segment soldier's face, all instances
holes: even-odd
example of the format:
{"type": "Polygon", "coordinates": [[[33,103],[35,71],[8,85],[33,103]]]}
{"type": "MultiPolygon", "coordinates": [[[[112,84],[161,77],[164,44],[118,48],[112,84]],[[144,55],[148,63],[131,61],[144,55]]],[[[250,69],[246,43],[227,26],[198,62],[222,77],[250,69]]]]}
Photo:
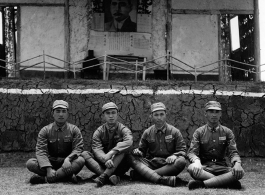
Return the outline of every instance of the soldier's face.
{"type": "Polygon", "coordinates": [[[152,119],[154,124],[158,126],[160,126],[164,125],[164,124],[166,120],[166,112],[162,110],[160,111],[156,111],[152,113],[152,119]]]}
{"type": "Polygon", "coordinates": [[[205,116],[207,120],[207,122],[214,125],[215,124],[219,123],[220,117],[221,119],[221,114],[222,114],[220,110],[212,110],[210,109],[205,112],[205,116]]]}
{"type": "Polygon", "coordinates": [[[104,114],[105,121],[109,124],[115,124],[117,122],[118,114],[117,110],[115,109],[109,109],[105,111],[104,114]]]}
{"type": "Polygon", "coordinates": [[[57,108],[53,110],[53,115],[55,122],[59,124],[63,124],[67,121],[68,117],[68,110],[64,108],[57,108]]]}
{"type": "Polygon", "coordinates": [[[132,8],[133,7],[129,4],[128,0],[112,0],[111,2],[110,9],[111,13],[113,17],[113,18],[119,22],[123,20],[128,17],[130,12],[131,12],[132,8]]]}

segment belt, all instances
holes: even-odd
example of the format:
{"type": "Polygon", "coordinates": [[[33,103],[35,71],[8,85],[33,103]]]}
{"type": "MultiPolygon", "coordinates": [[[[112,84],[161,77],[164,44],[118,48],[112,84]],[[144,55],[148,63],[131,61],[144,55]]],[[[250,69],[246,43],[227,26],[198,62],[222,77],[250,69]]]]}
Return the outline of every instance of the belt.
{"type": "Polygon", "coordinates": [[[226,160],[225,159],[211,158],[205,158],[200,160],[202,160],[202,162],[225,162],[226,160]]]}

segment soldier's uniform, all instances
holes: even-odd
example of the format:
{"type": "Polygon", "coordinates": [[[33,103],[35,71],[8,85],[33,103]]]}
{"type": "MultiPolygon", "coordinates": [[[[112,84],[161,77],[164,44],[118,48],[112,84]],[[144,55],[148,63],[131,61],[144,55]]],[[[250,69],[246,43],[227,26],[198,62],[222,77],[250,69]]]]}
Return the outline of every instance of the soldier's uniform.
{"type": "MultiPolygon", "coordinates": [[[[143,157],[132,155],[130,157],[130,162],[133,169],[136,169],[131,173],[135,175],[135,171],[143,177],[155,183],[159,183],[171,186],[177,186],[176,177],[162,177],[165,176],[176,176],[185,168],[186,162],[185,158],[186,154],[186,145],[184,140],[179,130],[173,126],[169,124],[165,123],[161,129],[157,129],[155,125],[153,125],[144,131],[139,144],[139,149],[142,153],[143,157]],[[167,157],[172,156],[170,155],[174,155],[177,157],[173,164],[169,164],[166,161],[167,157]]],[[[165,110],[165,105],[161,103],[157,103],[152,105],[152,112],[160,110],[165,110]]],[[[133,175],[130,176],[134,177],[133,175]]]]}
{"type": "Polygon", "coordinates": [[[211,129],[207,124],[195,130],[188,154],[188,157],[191,163],[195,162],[196,159],[200,159],[203,165],[203,169],[215,175],[218,175],[229,172],[231,171],[231,167],[228,167],[225,157],[226,157],[226,152],[230,161],[234,166],[235,162],[241,162],[241,160],[237,150],[233,132],[228,128],[224,126],[220,125],[216,128],[211,129]]]}
{"type": "MultiPolygon", "coordinates": [[[[29,159],[26,164],[28,170],[40,176],[45,177],[47,173],[46,168],[51,167],[56,170],[56,182],[72,176],[73,174],[77,174],[84,166],[84,159],[80,156],[83,150],[83,140],[82,135],[78,127],[72,124],[66,122],[62,127],[58,127],[56,123],[54,122],[46,126],[41,129],[38,135],[36,149],[36,158],[29,159]],[[64,173],[63,169],[61,168],[64,162],[65,158],[69,158],[72,165],[72,173],[68,174],[64,173]]],[[[63,103],[67,105],[68,109],[68,103],[63,101],[63,103]]],[[[57,100],[54,105],[55,107],[59,100],[57,100]]]]}
{"type": "MultiPolygon", "coordinates": [[[[100,180],[96,179],[98,186],[103,186],[108,178],[112,184],[116,185],[120,178],[116,176],[122,176],[128,171],[130,167],[126,161],[125,155],[129,153],[131,148],[133,141],[132,133],[127,127],[120,123],[116,122],[115,126],[111,127],[106,123],[99,127],[94,133],[92,139],[92,152],[84,151],[82,154],[85,160],[85,164],[87,168],[96,174],[100,180]],[[106,161],[105,156],[110,150],[118,152],[111,158],[114,164],[114,168],[107,168],[105,165],[106,161]]],[[[109,109],[113,108],[118,109],[116,105],[112,102],[104,105],[103,108],[103,112],[109,109]]]]}
{"type": "MultiPolygon", "coordinates": [[[[231,173],[232,168],[228,166],[225,157],[229,157],[228,158],[233,166],[236,162],[241,163],[241,160],[239,155],[237,149],[233,132],[228,128],[220,124],[216,127],[212,128],[207,124],[201,127],[200,127],[194,132],[190,147],[187,154],[188,158],[191,163],[189,167],[188,166],[188,171],[195,180],[203,181],[205,182],[197,182],[202,184],[204,186],[196,186],[191,184],[190,189],[201,187],[224,187],[235,186],[235,188],[241,188],[241,184],[237,182],[236,178],[231,173]],[[200,161],[203,166],[203,171],[201,171],[199,175],[195,176],[192,170],[195,164],[193,164],[196,160],[200,160],[200,161]]],[[[221,110],[221,106],[219,102],[211,101],[206,104],[206,109],[221,110]]]]}

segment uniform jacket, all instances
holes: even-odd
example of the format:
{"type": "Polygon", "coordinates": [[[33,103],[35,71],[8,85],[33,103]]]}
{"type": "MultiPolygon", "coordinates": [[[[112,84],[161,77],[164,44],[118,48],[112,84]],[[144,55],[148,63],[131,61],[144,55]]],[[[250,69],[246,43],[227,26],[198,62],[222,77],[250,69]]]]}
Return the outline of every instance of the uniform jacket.
{"type": "Polygon", "coordinates": [[[95,156],[100,162],[105,163],[105,160],[104,155],[110,151],[110,150],[114,150],[118,152],[119,153],[124,153],[129,152],[133,143],[133,139],[131,131],[125,126],[118,122],[117,123],[114,128],[110,129],[108,125],[106,123],[101,126],[94,132],[92,140],[92,152],[93,152],[95,156]]]}
{"type": "Polygon", "coordinates": [[[161,133],[158,133],[158,132],[154,125],[145,130],[141,138],[139,145],[139,150],[141,150],[146,158],[150,159],[155,157],[159,157],[166,158],[169,156],[173,155],[180,156],[186,156],[186,145],[181,133],[178,129],[173,126],[166,123],[161,133]]]}
{"type": "Polygon", "coordinates": [[[200,159],[202,164],[203,164],[210,161],[225,162],[225,159],[226,153],[233,165],[236,162],[241,162],[237,149],[235,141],[233,132],[228,128],[224,126],[220,125],[215,129],[213,130],[212,131],[208,125],[204,125],[196,130],[193,135],[193,139],[192,139],[190,147],[188,151],[188,157],[190,161],[190,162],[194,162],[196,159],[200,159]]]}
{"type": "Polygon", "coordinates": [[[55,160],[58,158],[64,158],[69,157],[70,161],[79,156],[83,150],[83,140],[82,135],[78,127],[70,123],[66,123],[60,130],[56,123],[54,122],[42,128],[38,135],[37,143],[36,148],[36,156],[38,161],[41,168],[51,166],[49,159],[55,160]]]}

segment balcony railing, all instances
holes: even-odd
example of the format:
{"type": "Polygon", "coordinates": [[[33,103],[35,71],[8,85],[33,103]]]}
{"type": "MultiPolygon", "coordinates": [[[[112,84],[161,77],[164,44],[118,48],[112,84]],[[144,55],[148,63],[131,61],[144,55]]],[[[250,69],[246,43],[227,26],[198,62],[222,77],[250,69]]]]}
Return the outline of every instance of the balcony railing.
{"type": "MultiPolygon", "coordinates": [[[[170,80],[170,71],[172,67],[176,67],[176,68],[193,76],[196,83],[198,80],[198,76],[208,73],[212,73],[221,68],[232,69],[236,69],[242,71],[246,73],[256,74],[258,79],[261,72],[265,71],[255,71],[261,69],[260,67],[264,66],[265,64],[259,65],[248,64],[230,59],[223,59],[200,66],[196,65],[192,66],[175,57],[171,56],[168,51],[166,55],[150,60],[146,60],[146,58],[134,56],[121,56],[117,57],[110,55],[105,54],[99,57],[87,60],[80,60],[72,62],[67,62],[63,60],[47,54],[46,55],[44,51],[43,54],[36,56],[20,62],[8,62],[4,60],[0,60],[8,64],[12,67],[23,67],[12,70],[0,65],[0,68],[4,69],[9,72],[14,72],[15,77],[19,77],[17,73],[37,66],[41,64],[44,65],[40,68],[43,69],[43,79],[46,79],[47,65],[54,67],[63,71],[69,72],[73,72],[73,78],[76,79],[76,73],[80,72],[93,67],[100,66],[102,70],[102,76],[103,80],[108,80],[111,71],[111,67],[119,68],[117,69],[130,73],[135,74],[135,80],[137,80],[139,74],[142,74],[142,80],[146,80],[146,74],[147,72],[156,68],[162,68],[167,70],[167,80],[170,80]],[[97,59],[99,63],[87,67],[79,68],[82,63],[91,61],[97,59]],[[64,67],[59,66],[56,64],[50,62],[49,58],[63,63],[64,67]],[[243,68],[232,66],[231,63],[235,63],[240,64],[246,67],[245,69],[243,68]],[[28,62],[35,60],[39,61],[32,64],[28,62]],[[165,62],[163,63],[156,63],[160,60],[165,62]],[[177,64],[172,63],[173,60],[179,63],[177,64]],[[215,66],[211,68],[214,64],[218,64],[218,67],[215,66]],[[210,67],[206,71],[204,70],[206,67],[210,67]],[[130,60],[126,60],[127,57],[130,60]]],[[[220,74],[219,79],[220,81],[220,74]]]]}

